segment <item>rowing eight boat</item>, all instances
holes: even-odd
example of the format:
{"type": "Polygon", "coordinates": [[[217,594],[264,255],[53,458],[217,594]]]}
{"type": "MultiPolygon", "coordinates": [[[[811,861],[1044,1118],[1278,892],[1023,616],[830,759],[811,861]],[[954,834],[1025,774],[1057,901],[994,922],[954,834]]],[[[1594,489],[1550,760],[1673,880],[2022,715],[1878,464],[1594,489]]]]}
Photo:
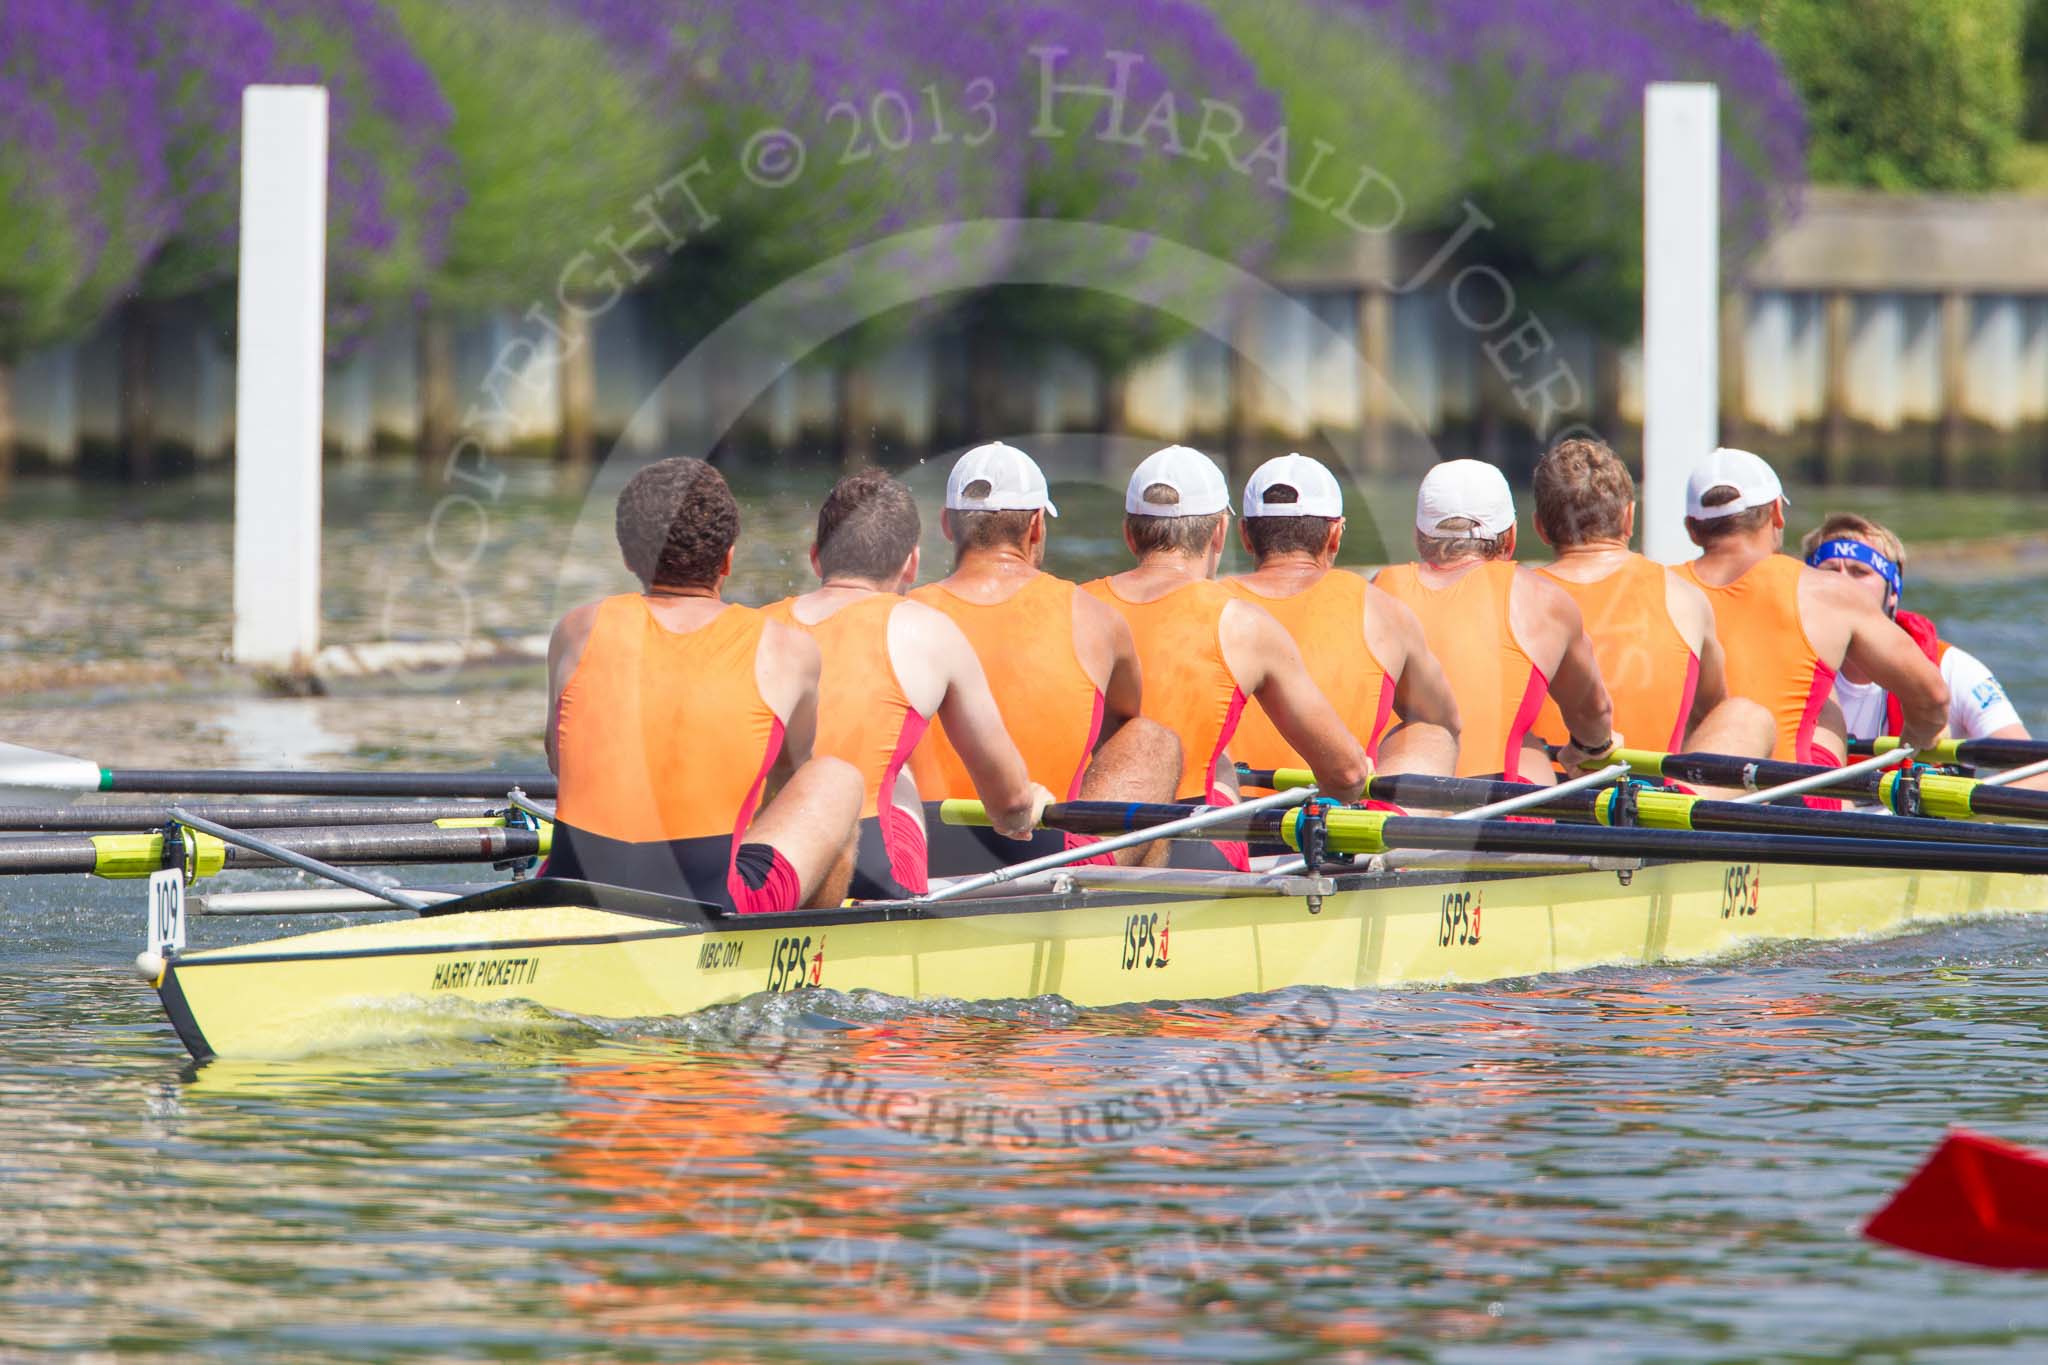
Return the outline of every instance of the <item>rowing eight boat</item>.
{"type": "Polygon", "coordinates": [[[514,883],[424,910],[417,919],[366,923],[248,945],[168,955],[154,981],[179,1035],[194,1057],[295,1054],[388,1039],[443,1001],[489,1006],[525,1002],[562,1015],[611,1020],[683,1014],[756,994],[822,987],[916,998],[1007,999],[1057,995],[1080,1005],[1209,999],[1302,986],[1350,988],[1486,981],[1612,964],[1708,958],[1759,940],[1855,938],[1973,913],[2048,910],[2048,878],[2001,873],[1728,863],[1547,859],[1488,871],[1428,869],[1423,869],[1326,877],[1228,876],[1106,868],[1063,870],[1028,893],[937,903],[880,903],[771,916],[727,917],[692,902],[550,879],[514,883]]]}

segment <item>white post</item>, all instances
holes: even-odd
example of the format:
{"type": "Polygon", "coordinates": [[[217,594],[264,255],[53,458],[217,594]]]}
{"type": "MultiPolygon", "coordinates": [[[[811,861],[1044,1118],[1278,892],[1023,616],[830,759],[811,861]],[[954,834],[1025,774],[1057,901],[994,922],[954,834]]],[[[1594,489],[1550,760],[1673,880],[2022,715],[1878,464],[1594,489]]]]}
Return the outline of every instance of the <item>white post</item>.
{"type": "Polygon", "coordinates": [[[1673,564],[1697,555],[1683,527],[1685,482],[1693,466],[1717,444],[1719,256],[1718,89],[1709,83],[1652,83],[1645,93],[1644,236],[1644,483],[1641,520],[1643,552],[1651,559],[1673,564]]]}
{"type": "Polygon", "coordinates": [[[320,599],[321,463],[328,101],[324,87],[254,85],[244,90],[236,395],[233,655],[238,663],[296,671],[310,668],[319,645],[320,599]]]}

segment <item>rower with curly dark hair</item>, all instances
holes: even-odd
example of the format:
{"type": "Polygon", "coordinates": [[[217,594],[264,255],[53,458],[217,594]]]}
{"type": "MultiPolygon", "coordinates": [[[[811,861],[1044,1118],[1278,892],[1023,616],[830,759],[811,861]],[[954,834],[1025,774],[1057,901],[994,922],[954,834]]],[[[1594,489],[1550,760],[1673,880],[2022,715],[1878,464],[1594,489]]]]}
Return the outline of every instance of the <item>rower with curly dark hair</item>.
{"type": "Polygon", "coordinates": [[[556,627],[549,648],[551,703],[545,746],[559,780],[558,820],[547,874],[693,897],[727,911],[754,912],[838,903],[844,896],[862,797],[860,774],[842,759],[812,755],[821,677],[819,649],[806,634],[722,597],[740,528],[739,508],[720,473],[702,460],[675,457],[654,462],[630,479],[617,501],[616,534],[624,560],[642,588],[573,609],[556,627]]]}

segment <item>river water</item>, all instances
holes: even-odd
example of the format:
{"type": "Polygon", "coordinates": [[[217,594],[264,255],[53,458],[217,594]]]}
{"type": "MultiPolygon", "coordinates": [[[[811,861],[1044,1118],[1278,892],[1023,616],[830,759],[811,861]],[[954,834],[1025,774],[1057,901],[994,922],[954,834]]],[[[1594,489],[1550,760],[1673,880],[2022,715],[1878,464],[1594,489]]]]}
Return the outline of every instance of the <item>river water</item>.
{"type": "MultiPolygon", "coordinates": [[[[1858,1240],[1853,1230],[1952,1123],[2048,1145],[2048,942],[2037,919],[1979,920],[1875,942],[1768,947],[1731,959],[1436,990],[1288,994],[1220,1003],[1081,1011],[1057,1002],[917,1005],[820,993],[761,999],[695,1019],[597,1028],[547,1017],[445,1016],[402,1045],[286,1061],[191,1066],[129,963],[143,934],[138,885],[24,878],[5,884],[0,929],[0,1357],[48,1351],[267,1358],[906,1359],[1028,1353],[1043,1359],[1528,1359],[1993,1358],[2048,1350],[2048,1301],[2035,1282],[1916,1260],[1858,1240]],[[1206,1068],[1225,1079],[1210,1098],[1138,1124],[1117,1121],[1206,1068]],[[968,1116],[992,1109],[1034,1140],[992,1143],[968,1116]]],[[[226,521],[184,491],[134,505],[33,488],[3,512],[16,654],[89,662],[63,692],[0,704],[7,738],[132,762],[534,765],[532,678],[425,682],[274,700],[206,674],[225,639],[226,521]]],[[[385,477],[330,491],[330,631],[369,639],[380,572],[407,573],[431,499],[385,477]]],[[[504,529],[469,580],[496,584],[481,630],[543,630],[559,583],[601,582],[601,569],[559,566],[559,539],[579,500],[534,489],[493,509],[504,529]]],[[[2033,639],[2048,581],[1950,579],[1912,599],[2001,672],[2031,724],[2048,730],[2048,670],[2033,639]]],[[[750,525],[779,528],[750,564],[756,587],[801,567],[802,494],[751,498],[750,525]]],[[[1112,515],[1061,490],[1070,573],[1110,564],[1112,515]]],[[[302,918],[199,921],[207,944],[327,925],[302,918]]],[[[242,873],[225,886],[293,885],[290,875],[242,873]]]]}

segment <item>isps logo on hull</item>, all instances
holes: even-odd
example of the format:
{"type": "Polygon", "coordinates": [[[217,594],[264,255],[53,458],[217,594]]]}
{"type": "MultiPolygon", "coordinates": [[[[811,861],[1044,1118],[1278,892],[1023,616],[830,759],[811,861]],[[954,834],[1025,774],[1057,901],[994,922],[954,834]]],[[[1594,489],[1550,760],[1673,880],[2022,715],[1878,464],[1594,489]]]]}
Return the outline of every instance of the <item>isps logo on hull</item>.
{"type": "Polygon", "coordinates": [[[1122,970],[1163,969],[1169,965],[1168,957],[1171,923],[1171,911],[1133,914],[1127,917],[1124,930],[1121,966],[1122,970]]]}
{"type": "Polygon", "coordinates": [[[825,954],[825,936],[821,935],[815,941],[808,935],[779,937],[771,950],[765,989],[770,992],[782,992],[820,986],[825,954]]]}

